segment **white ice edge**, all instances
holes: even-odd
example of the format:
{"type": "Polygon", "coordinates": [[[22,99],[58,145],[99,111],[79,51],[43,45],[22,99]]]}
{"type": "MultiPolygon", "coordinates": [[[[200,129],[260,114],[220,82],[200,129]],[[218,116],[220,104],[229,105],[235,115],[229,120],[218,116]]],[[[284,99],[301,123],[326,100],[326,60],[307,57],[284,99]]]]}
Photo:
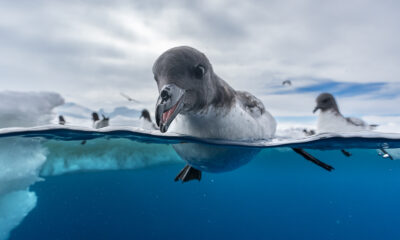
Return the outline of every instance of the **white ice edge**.
{"type": "Polygon", "coordinates": [[[189,137],[204,143],[244,146],[265,147],[273,147],[283,145],[305,143],[311,142],[323,139],[336,138],[360,138],[371,139],[382,138],[390,140],[400,140],[400,133],[385,133],[373,131],[345,132],[347,133],[322,133],[302,138],[290,138],[290,135],[282,136],[279,135],[272,139],[259,140],[253,141],[227,140],[213,139],[202,139],[191,136],[174,133],[162,133],[157,130],[148,130],[136,127],[122,126],[112,126],[99,129],[77,126],[44,125],[43,126],[31,127],[20,127],[4,128],[0,129],[0,137],[10,134],[15,134],[27,132],[32,133],[50,130],[66,130],[81,131],[89,133],[96,133],[105,134],[117,131],[123,131],[142,134],[154,137],[161,137],[176,138],[189,137]]]}

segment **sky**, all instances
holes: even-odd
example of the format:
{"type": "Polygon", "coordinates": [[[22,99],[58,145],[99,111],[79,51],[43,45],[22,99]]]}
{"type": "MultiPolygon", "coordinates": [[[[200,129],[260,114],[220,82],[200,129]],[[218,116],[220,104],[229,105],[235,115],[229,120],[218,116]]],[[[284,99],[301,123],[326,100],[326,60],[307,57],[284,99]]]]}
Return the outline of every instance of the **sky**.
{"type": "Polygon", "coordinates": [[[335,1],[303,0],[235,1],[208,0],[204,1],[163,1],[159,0],[113,1],[69,1],[21,0],[21,1],[0,1],[0,90],[27,91],[50,91],[60,93],[67,102],[75,102],[94,109],[125,105],[136,107],[146,107],[153,111],[157,95],[157,90],[151,69],[156,58],[169,48],[182,45],[192,46],[206,54],[210,60],[216,73],[236,89],[249,91],[261,99],[272,114],[282,119],[291,119],[295,121],[316,119],[312,113],[317,95],[322,92],[330,92],[334,94],[344,115],[362,117],[371,121],[389,121],[400,123],[400,13],[400,1],[341,0],[335,1]],[[123,92],[141,101],[141,105],[126,102],[119,92],[123,92]],[[292,86],[282,86],[282,80],[291,79],[292,86]]]}

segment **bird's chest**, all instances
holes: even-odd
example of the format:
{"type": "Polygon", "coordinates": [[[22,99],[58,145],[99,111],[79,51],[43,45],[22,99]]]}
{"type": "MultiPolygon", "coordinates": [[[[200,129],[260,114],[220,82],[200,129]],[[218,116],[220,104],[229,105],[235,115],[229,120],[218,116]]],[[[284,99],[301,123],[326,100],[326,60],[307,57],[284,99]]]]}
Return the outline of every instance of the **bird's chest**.
{"type": "Polygon", "coordinates": [[[104,120],[97,120],[99,121],[95,121],[93,124],[93,128],[98,129],[105,127],[106,127],[110,124],[108,124],[108,121],[104,120]]]}
{"type": "Polygon", "coordinates": [[[147,130],[155,130],[153,123],[146,120],[147,119],[142,119],[140,123],[140,127],[147,130]]]}
{"type": "Polygon", "coordinates": [[[325,111],[327,112],[321,112],[318,119],[317,128],[318,133],[331,132],[337,132],[335,133],[344,132],[352,132],[359,131],[363,130],[363,127],[357,126],[351,124],[342,116],[330,111],[325,111]]]}
{"type": "Polygon", "coordinates": [[[211,109],[203,114],[178,115],[170,127],[170,131],[181,134],[189,135],[202,138],[229,139],[257,139],[263,138],[264,133],[263,132],[253,118],[239,109],[234,108],[229,110],[230,111],[225,110],[211,109]]]}

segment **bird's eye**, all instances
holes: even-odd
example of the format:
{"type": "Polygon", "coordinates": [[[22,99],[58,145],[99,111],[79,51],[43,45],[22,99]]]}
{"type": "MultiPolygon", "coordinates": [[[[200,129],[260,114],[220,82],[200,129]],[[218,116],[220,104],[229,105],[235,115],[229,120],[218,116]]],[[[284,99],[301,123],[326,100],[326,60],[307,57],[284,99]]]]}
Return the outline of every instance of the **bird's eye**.
{"type": "Polygon", "coordinates": [[[194,76],[198,79],[204,78],[203,77],[205,74],[206,70],[204,66],[200,64],[198,65],[194,68],[194,76]]]}
{"type": "Polygon", "coordinates": [[[328,103],[329,99],[325,99],[321,102],[325,103],[328,103]]]}

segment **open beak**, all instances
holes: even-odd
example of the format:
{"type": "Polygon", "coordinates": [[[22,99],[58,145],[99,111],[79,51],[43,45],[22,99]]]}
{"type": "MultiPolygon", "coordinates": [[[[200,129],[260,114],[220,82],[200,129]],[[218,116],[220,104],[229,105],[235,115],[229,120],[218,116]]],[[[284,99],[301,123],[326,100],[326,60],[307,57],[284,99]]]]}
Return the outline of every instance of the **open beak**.
{"type": "Polygon", "coordinates": [[[160,94],[157,101],[156,107],[156,111],[155,115],[157,124],[160,128],[160,131],[164,133],[168,130],[168,128],[171,123],[179,113],[183,106],[183,102],[185,91],[173,84],[167,84],[161,89],[160,94]]]}

